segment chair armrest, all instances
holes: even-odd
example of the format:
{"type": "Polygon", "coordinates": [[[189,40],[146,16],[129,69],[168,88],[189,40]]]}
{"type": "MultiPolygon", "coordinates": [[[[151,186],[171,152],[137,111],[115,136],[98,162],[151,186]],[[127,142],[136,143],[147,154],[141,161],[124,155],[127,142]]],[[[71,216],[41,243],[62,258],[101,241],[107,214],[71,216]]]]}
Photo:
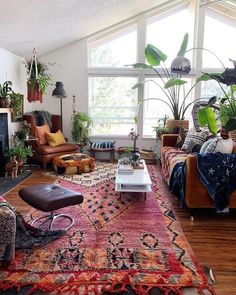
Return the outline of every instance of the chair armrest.
{"type": "Polygon", "coordinates": [[[179,134],[163,134],[161,137],[161,147],[168,146],[174,147],[176,145],[178,137],[179,137],[179,134]]]}

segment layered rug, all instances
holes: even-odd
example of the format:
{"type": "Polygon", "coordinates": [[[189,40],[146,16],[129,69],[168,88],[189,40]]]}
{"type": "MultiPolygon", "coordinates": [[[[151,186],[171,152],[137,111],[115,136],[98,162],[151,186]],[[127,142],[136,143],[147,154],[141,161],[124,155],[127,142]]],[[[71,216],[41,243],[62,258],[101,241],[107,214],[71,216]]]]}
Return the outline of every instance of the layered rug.
{"type": "MultiPolygon", "coordinates": [[[[148,194],[145,202],[142,195],[124,193],[120,196],[114,190],[114,178],[98,180],[92,185],[83,185],[63,179],[57,179],[57,183],[61,186],[84,193],[84,202],[80,205],[69,207],[59,210],[74,217],[75,223],[64,236],[46,246],[25,250],[16,250],[16,257],[7,269],[0,270],[0,290],[16,287],[20,288],[27,285],[31,286],[30,293],[40,290],[50,294],[84,294],[89,295],[106,294],[163,294],[167,295],[184,294],[183,290],[194,288],[197,294],[214,294],[213,289],[208,285],[207,278],[195,257],[183,233],[179,222],[168,199],[169,192],[162,180],[160,170],[154,166],[148,166],[153,185],[153,192],[148,194]]],[[[42,213],[32,210],[26,218],[37,217],[42,213]]],[[[58,226],[63,226],[62,220],[58,226]]],[[[195,294],[191,290],[190,294],[195,294]]]]}
{"type": "Polygon", "coordinates": [[[32,171],[30,170],[24,170],[21,174],[20,172],[16,178],[9,177],[11,176],[5,177],[0,177],[0,195],[4,195],[5,194],[13,188],[22,181],[32,174],[32,171]]]}

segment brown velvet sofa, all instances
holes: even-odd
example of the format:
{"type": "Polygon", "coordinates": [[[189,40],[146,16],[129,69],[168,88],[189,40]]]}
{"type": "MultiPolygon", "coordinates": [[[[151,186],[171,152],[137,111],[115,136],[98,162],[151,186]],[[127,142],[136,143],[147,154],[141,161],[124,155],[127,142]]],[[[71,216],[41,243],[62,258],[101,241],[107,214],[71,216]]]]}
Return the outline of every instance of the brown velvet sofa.
{"type": "MultiPolygon", "coordinates": [[[[188,154],[186,158],[186,168],[185,201],[186,206],[191,209],[200,208],[213,208],[213,203],[211,198],[207,191],[201,182],[199,174],[197,167],[197,157],[192,154],[188,154]]],[[[161,147],[161,154],[164,146],[168,146],[175,147],[178,135],[174,134],[166,134],[162,136],[161,147]]],[[[234,191],[230,198],[229,208],[236,208],[236,191],[234,191]]],[[[234,142],[234,147],[233,152],[236,153],[236,145],[234,142]]]]}
{"type": "MultiPolygon", "coordinates": [[[[66,143],[55,147],[48,146],[50,145],[46,144],[48,145],[40,145],[38,140],[37,139],[36,124],[34,116],[30,114],[26,114],[23,116],[23,120],[25,120],[29,123],[31,124],[30,137],[33,139],[29,139],[27,143],[33,147],[33,154],[32,159],[37,162],[41,163],[43,166],[45,170],[47,165],[47,164],[52,162],[54,157],[56,156],[60,156],[69,153],[75,153],[79,147],[75,144],[66,143]]],[[[61,124],[61,119],[60,115],[52,115],[51,118],[51,123],[52,127],[51,132],[56,132],[62,128],[60,128],[61,124]]]]}

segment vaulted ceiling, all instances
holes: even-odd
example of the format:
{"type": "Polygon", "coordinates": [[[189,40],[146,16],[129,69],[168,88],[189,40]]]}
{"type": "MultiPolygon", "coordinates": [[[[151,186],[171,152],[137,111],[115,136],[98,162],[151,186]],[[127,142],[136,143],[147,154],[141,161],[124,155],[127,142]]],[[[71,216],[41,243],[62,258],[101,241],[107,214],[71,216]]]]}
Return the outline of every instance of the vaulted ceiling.
{"type": "MultiPolygon", "coordinates": [[[[1,12],[0,23],[0,47],[4,48],[12,52],[21,56],[28,57],[32,54],[33,47],[36,46],[38,55],[43,55],[56,49],[67,45],[75,41],[118,23],[145,11],[159,6],[169,0],[0,0],[0,8],[1,12]]],[[[219,0],[200,0],[208,5],[211,2],[222,2],[219,0]]],[[[229,0],[232,2],[236,0],[229,0]]],[[[224,2],[230,2],[225,0],[224,2]]]]}

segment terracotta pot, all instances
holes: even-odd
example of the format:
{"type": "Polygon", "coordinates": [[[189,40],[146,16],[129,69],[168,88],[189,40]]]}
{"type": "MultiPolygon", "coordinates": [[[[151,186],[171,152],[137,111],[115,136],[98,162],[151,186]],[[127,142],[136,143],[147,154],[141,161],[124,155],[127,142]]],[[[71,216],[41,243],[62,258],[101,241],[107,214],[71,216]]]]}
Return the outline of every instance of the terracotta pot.
{"type": "Polygon", "coordinates": [[[30,89],[30,85],[28,81],[27,86],[27,98],[29,102],[36,101],[40,101],[42,104],[42,97],[43,93],[42,92],[39,88],[39,84],[36,83],[34,90],[32,90],[30,89]]]}
{"type": "Polygon", "coordinates": [[[166,127],[169,131],[169,133],[172,133],[173,132],[175,128],[180,128],[189,129],[189,121],[187,120],[180,120],[168,119],[166,122],[165,128],[166,127]]]}

